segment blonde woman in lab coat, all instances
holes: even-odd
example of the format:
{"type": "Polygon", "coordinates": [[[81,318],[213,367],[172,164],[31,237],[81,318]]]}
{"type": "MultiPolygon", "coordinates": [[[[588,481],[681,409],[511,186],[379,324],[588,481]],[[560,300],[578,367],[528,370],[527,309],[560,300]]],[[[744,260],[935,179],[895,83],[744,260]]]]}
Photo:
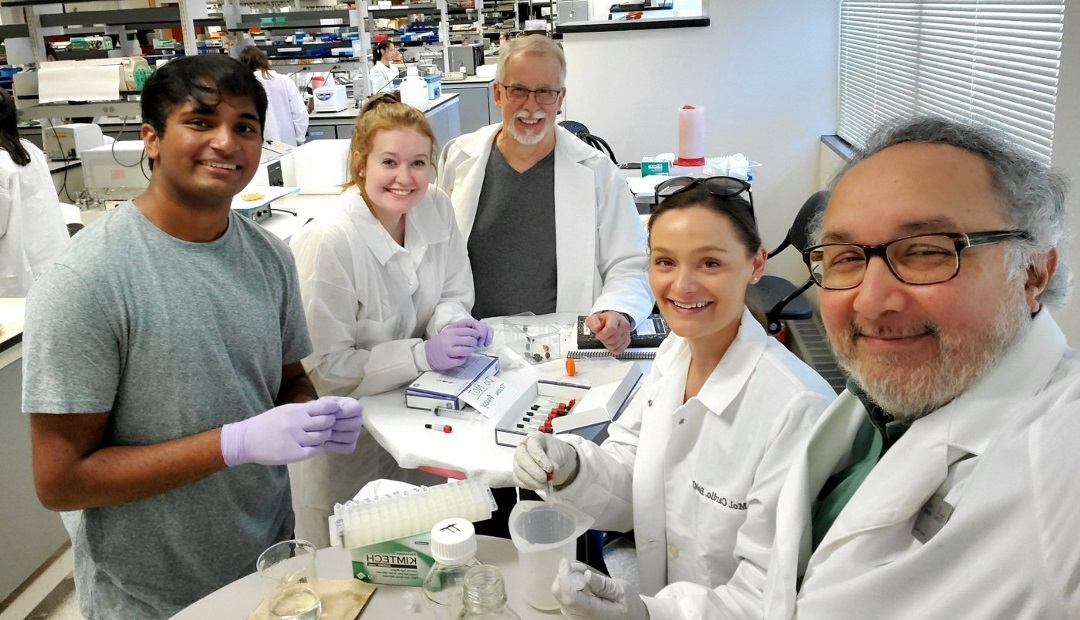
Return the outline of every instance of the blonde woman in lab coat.
{"type": "Polygon", "coordinates": [[[761,278],[766,259],[750,204],[739,196],[747,186],[734,178],[717,177],[688,185],[662,202],[649,221],[650,283],[660,310],[674,332],[659,349],[651,372],[625,413],[609,427],[609,438],[600,446],[573,436],[530,435],[515,451],[514,475],[519,487],[542,489],[551,473],[554,487],[547,500],[568,503],[594,516],[596,529],[635,532],[641,595],[625,582],[606,578],[581,563],[564,564],[553,587],[565,615],[572,618],[650,619],[693,617],[698,600],[718,596],[747,618],[761,616],[763,581],[774,534],[776,501],[792,455],[805,443],[814,422],[836,395],[823,379],[765,332],[745,306],[746,288],[761,278]]]}
{"type": "Polygon", "coordinates": [[[0,89],[0,297],[25,297],[32,283],[64,248],[70,239],[57,195],[45,157],[41,150],[18,136],[17,113],[13,98],[6,90],[0,89]]]}
{"type": "MultiPolygon", "coordinates": [[[[351,142],[350,182],[341,199],[341,210],[309,225],[292,243],[300,279],[300,287],[314,352],[302,361],[319,394],[361,397],[402,387],[425,370],[445,370],[462,364],[475,349],[490,344],[492,329],[469,316],[473,300],[472,276],[464,242],[456,225],[449,199],[432,185],[435,155],[435,135],[423,114],[389,96],[372,98],[358,118],[351,142]]],[[[385,478],[432,484],[436,478],[398,468],[393,458],[369,435],[364,435],[353,455],[322,455],[291,468],[297,536],[324,546],[329,545],[327,520],[335,503],[349,500],[368,481],[385,478]]]]}

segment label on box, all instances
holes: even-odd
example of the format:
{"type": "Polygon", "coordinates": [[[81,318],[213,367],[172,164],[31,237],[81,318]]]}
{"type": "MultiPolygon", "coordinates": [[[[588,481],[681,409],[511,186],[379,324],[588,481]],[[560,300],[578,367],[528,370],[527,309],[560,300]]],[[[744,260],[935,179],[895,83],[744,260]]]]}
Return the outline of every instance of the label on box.
{"type": "Polygon", "coordinates": [[[517,389],[496,376],[488,375],[476,381],[460,398],[461,400],[477,409],[485,419],[497,412],[503,412],[518,399],[523,390],[517,389]]]}
{"type": "Polygon", "coordinates": [[[417,535],[369,545],[351,550],[353,577],[365,582],[390,585],[421,586],[434,563],[430,553],[430,531],[417,535]]]}
{"type": "Polygon", "coordinates": [[[658,175],[668,175],[670,172],[670,162],[664,161],[643,162],[641,164],[641,176],[658,175]]]}

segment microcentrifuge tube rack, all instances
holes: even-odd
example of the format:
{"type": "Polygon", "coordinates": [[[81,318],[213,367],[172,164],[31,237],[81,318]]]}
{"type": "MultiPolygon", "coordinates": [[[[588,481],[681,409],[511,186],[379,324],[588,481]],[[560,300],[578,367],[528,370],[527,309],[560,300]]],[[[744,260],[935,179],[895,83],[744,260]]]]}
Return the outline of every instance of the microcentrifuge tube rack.
{"type": "Polygon", "coordinates": [[[427,532],[437,523],[445,518],[458,517],[474,522],[491,518],[492,497],[486,484],[477,481],[461,480],[435,486],[400,492],[372,499],[352,500],[334,506],[334,514],[329,519],[330,545],[350,549],[427,532]]]}

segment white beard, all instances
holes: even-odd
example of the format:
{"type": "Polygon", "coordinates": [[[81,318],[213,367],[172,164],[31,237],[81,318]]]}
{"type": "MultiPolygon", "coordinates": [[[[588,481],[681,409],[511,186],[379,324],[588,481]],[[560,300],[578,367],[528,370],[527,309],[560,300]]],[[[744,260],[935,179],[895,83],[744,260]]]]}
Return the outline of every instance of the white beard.
{"type": "Polygon", "coordinates": [[[551,125],[546,122],[547,114],[541,111],[532,113],[521,111],[515,114],[514,119],[540,119],[545,122],[541,123],[544,128],[540,131],[535,133],[527,133],[519,132],[515,122],[511,122],[506,128],[507,130],[514,139],[521,144],[527,146],[531,146],[541,143],[551,129],[551,125]]]}

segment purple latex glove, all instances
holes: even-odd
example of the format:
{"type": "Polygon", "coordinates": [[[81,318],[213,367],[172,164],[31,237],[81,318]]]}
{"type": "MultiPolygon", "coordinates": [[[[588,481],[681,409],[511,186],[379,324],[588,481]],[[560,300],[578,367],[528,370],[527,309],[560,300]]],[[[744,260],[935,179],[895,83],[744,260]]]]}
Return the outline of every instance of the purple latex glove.
{"type": "Polygon", "coordinates": [[[347,397],[326,397],[334,399],[339,403],[339,409],[336,415],[336,420],[331,428],[331,437],[322,445],[325,450],[336,453],[347,454],[353,453],[362,428],[362,406],[357,400],[347,397]]]}
{"type": "Polygon", "coordinates": [[[483,348],[491,345],[494,333],[492,327],[476,319],[470,317],[449,324],[447,327],[455,326],[470,327],[476,329],[478,333],[477,342],[477,348],[483,348]]]}
{"type": "Polygon", "coordinates": [[[458,324],[464,321],[459,321],[444,327],[442,331],[429,338],[425,344],[425,356],[430,367],[437,371],[445,370],[462,365],[477,347],[477,342],[481,335],[477,328],[458,324]]]}
{"type": "Polygon", "coordinates": [[[223,425],[221,433],[221,449],[225,462],[229,467],[248,463],[256,463],[266,465],[282,465],[304,460],[317,454],[327,440],[331,437],[340,407],[337,397],[325,397],[314,401],[281,405],[256,416],[239,422],[223,425]]]}

